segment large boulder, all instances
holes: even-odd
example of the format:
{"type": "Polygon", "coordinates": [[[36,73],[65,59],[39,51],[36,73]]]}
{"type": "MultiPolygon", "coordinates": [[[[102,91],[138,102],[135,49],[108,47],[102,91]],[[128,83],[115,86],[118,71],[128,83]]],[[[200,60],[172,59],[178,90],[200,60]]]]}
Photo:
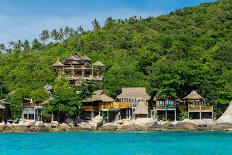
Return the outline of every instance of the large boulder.
{"type": "Polygon", "coordinates": [[[67,118],[65,121],[65,123],[69,125],[69,126],[73,126],[74,125],[74,121],[70,118],[67,118]]]}
{"type": "Polygon", "coordinates": [[[83,122],[79,124],[78,123],[77,129],[80,131],[91,131],[92,129],[91,125],[89,123],[83,122]]]}
{"type": "Polygon", "coordinates": [[[5,124],[0,124],[0,132],[3,132],[6,126],[5,124]]]}
{"type": "Polygon", "coordinates": [[[186,122],[179,122],[175,125],[175,129],[179,131],[194,131],[199,130],[199,126],[195,125],[197,124],[186,122]]]}
{"type": "Polygon", "coordinates": [[[52,121],[50,124],[51,127],[53,128],[57,128],[59,125],[60,124],[56,121],[52,121]]]}
{"type": "Polygon", "coordinates": [[[14,132],[14,126],[12,125],[7,124],[5,127],[3,132],[14,132]]]}
{"type": "Polygon", "coordinates": [[[116,131],[118,128],[119,124],[115,123],[107,123],[105,124],[100,127],[99,126],[99,130],[104,131],[116,131]]]}
{"type": "Polygon", "coordinates": [[[171,122],[168,121],[164,123],[163,122],[162,127],[166,129],[170,129],[174,127],[174,124],[171,122]]]}
{"type": "Polygon", "coordinates": [[[37,123],[39,124],[34,124],[31,126],[29,127],[31,128],[29,128],[31,132],[49,132],[48,126],[47,128],[43,123],[37,123]]]}
{"type": "Polygon", "coordinates": [[[70,126],[69,125],[65,123],[61,123],[58,128],[62,131],[71,131],[72,130],[70,126]]]}
{"type": "Polygon", "coordinates": [[[14,132],[30,132],[29,128],[25,125],[14,125],[14,132]]]}
{"type": "Polygon", "coordinates": [[[135,120],[134,119],[134,124],[137,125],[142,125],[142,126],[144,125],[147,126],[145,125],[149,126],[153,126],[155,123],[157,121],[152,118],[139,118],[135,120]]]}

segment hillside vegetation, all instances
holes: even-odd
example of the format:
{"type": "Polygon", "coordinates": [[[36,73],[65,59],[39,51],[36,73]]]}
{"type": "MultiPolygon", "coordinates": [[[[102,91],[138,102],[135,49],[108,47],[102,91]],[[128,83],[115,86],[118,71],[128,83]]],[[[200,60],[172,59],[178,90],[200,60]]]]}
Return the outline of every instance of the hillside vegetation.
{"type": "Polygon", "coordinates": [[[0,89],[10,92],[15,91],[23,96],[32,98],[39,101],[48,98],[43,91],[43,86],[48,83],[53,85],[56,78],[56,72],[51,66],[58,58],[62,59],[75,52],[86,55],[94,60],[99,60],[106,65],[106,69],[102,86],[108,93],[114,97],[119,93],[122,87],[136,87],[141,86],[146,87],[151,95],[183,97],[192,90],[195,89],[210,102],[217,104],[229,103],[232,98],[232,2],[231,0],[220,0],[213,3],[207,3],[194,7],[180,9],[167,15],[156,17],[149,17],[145,19],[134,17],[125,20],[108,18],[104,26],[101,28],[96,19],[92,22],[94,27],[92,31],[85,31],[79,27],[78,32],[71,30],[69,36],[59,36],[53,29],[50,36],[54,39],[53,42],[47,43],[46,39],[49,38],[49,32],[45,31],[41,34],[41,41],[35,39],[31,47],[27,41],[23,42],[11,43],[11,48],[7,49],[2,45],[0,57],[0,89]]]}

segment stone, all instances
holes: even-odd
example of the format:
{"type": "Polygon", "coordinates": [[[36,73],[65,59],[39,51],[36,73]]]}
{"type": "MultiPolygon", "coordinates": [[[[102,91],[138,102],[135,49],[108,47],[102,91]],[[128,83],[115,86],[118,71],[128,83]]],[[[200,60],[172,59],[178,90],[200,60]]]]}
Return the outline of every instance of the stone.
{"type": "Polygon", "coordinates": [[[69,125],[69,126],[73,126],[74,125],[74,121],[70,118],[67,118],[65,121],[65,123],[69,125]]]}
{"type": "Polygon", "coordinates": [[[51,127],[54,128],[58,127],[59,125],[60,124],[56,121],[52,121],[50,124],[51,127]]]}
{"type": "Polygon", "coordinates": [[[155,120],[152,118],[139,118],[135,120],[134,119],[134,124],[139,125],[144,125],[153,126],[155,124],[155,120]]]}
{"type": "Polygon", "coordinates": [[[179,131],[194,131],[199,130],[199,126],[195,125],[197,124],[186,122],[179,122],[175,125],[175,129],[177,129],[179,131]]]}
{"type": "Polygon", "coordinates": [[[100,127],[99,128],[100,131],[116,131],[118,129],[118,125],[120,124],[114,123],[107,123],[105,124],[100,127]]]}
{"type": "Polygon", "coordinates": [[[12,125],[6,125],[3,132],[14,132],[14,126],[12,125]]]}
{"type": "Polygon", "coordinates": [[[29,128],[31,132],[49,132],[48,126],[47,128],[44,124],[42,126],[41,124],[39,125],[33,124],[35,125],[30,126],[30,128],[29,128]]]}
{"type": "Polygon", "coordinates": [[[174,126],[174,124],[173,123],[168,121],[168,122],[163,123],[162,126],[163,128],[168,129],[175,127],[174,126]]]}
{"type": "Polygon", "coordinates": [[[62,131],[71,131],[71,127],[65,123],[63,123],[59,125],[58,129],[60,129],[62,131]]]}
{"type": "Polygon", "coordinates": [[[91,131],[92,129],[91,130],[91,125],[88,123],[83,122],[79,124],[78,125],[77,127],[79,131],[91,131]]]}
{"type": "Polygon", "coordinates": [[[25,125],[14,125],[14,132],[30,132],[29,128],[25,125]]]}
{"type": "Polygon", "coordinates": [[[3,132],[6,126],[5,124],[1,124],[0,127],[0,132],[3,132]]]}

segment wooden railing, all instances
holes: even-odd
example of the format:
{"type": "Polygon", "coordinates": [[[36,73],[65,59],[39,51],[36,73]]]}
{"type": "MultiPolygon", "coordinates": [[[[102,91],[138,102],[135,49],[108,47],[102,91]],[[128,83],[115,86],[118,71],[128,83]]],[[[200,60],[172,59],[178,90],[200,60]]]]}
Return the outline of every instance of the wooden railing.
{"type": "Polygon", "coordinates": [[[155,105],[157,106],[153,108],[156,109],[160,109],[165,110],[172,109],[176,109],[176,106],[174,105],[155,105]]]}
{"type": "Polygon", "coordinates": [[[189,106],[188,109],[188,111],[212,111],[213,110],[213,106],[189,106]]]}
{"type": "Polygon", "coordinates": [[[85,111],[98,111],[99,110],[99,106],[82,106],[81,105],[80,110],[85,111]]]}
{"type": "Polygon", "coordinates": [[[100,109],[123,109],[130,108],[130,107],[129,103],[119,102],[114,102],[110,103],[102,103],[102,106],[101,104],[100,109]]]}

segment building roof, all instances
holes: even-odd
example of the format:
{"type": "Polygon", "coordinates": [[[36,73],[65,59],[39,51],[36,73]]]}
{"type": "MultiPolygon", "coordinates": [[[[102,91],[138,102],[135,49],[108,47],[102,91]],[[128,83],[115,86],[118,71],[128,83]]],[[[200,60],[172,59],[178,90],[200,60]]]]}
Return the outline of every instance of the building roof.
{"type": "Polygon", "coordinates": [[[64,64],[58,60],[57,62],[52,65],[52,67],[59,67],[64,66],[64,64]]]}
{"type": "Polygon", "coordinates": [[[122,93],[116,97],[119,98],[135,98],[140,99],[138,98],[143,99],[149,100],[150,98],[150,97],[146,92],[146,88],[138,87],[134,88],[122,88],[122,93]]]}
{"type": "Polygon", "coordinates": [[[86,56],[81,56],[80,60],[88,61],[92,60],[90,58],[85,55],[86,56]]]}
{"type": "Polygon", "coordinates": [[[106,95],[103,91],[104,90],[98,90],[94,92],[92,96],[84,100],[81,101],[84,102],[92,102],[96,101],[109,102],[113,102],[114,100],[114,99],[106,95]]]}
{"type": "Polygon", "coordinates": [[[192,92],[182,99],[187,100],[196,100],[194,101],[201,100],[205,100],[202,96],[198,94],[196,90],[193,90],[192,92]]]}
{"type": "Polygon", "coordinates": [[[105,67],[105,66],[102,62],[98,61],[97,61],[92,65],[94,66],[101,67],[105,67]]]}
{"type": "Polygon", "coordinates": [[[148,113],[148,109],[144,103],[139,103],[139,105],[138,103],[134,112],[134,114],[136,114],[147,115],[148,113]]]}

